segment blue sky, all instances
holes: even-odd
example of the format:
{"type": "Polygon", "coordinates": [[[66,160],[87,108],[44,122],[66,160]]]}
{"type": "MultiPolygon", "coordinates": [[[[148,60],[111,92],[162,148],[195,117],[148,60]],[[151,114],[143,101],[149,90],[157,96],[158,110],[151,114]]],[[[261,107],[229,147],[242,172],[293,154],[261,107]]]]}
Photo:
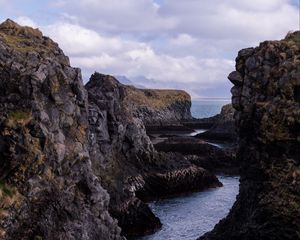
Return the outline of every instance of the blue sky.
{"type": "Polygon", "coordinates": [[[283,38],[287,32],[297,30],[298,26],[298,0],[254,0],[250,1],[234,0],[91,0],[79,0],[75,1],[67,0],[0,0],[0,20],[10,18],[22,25],[27,25],[40,28],[47,35],[55,40],[69,57],[73,66],[81,67],[85,82],[94,71],[115,75],[123,75],[135,79],[143,79],[143,83],[146,87],[165,88],[178,88],[187,90],[194,98],[201,97],[230,97],[231,85],[226,76],[234,69],[234,59],[241,48],[256,46],[262,41],[283,38]]]}

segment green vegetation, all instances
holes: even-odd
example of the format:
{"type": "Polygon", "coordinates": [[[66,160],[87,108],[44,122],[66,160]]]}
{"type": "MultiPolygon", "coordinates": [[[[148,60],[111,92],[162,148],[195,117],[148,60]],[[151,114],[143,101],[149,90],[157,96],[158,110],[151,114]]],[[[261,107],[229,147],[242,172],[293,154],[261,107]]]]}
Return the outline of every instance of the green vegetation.
{"type": "Polygon", "coordinates": [[[4,182],[0,180],[0,190],[2,197],[7,197],[5,196],[12,197],[16,194],[16,190],[7,186],[4,182]]]}
{"type": "Polygon", "coordinates": [[[292,41],[296,43],[296,44],[300,44],[300,31],[295,31],[297,32],[290,32],[286,35],[285,40],[288,41],[292,41]]]}
{"type": "Polygon", "coordinates": [[[192,101],[191,100],[190,95],[184,91],[180,90],[169,90],[147,89],[138,89],[134,87],[131,87],[127,86],[126,89],[127,94],[126,99],[129,103],[133,103],[141,106],[145,106],[155,108],[163,108],[168,106],[176,102],[192,101]]]}
{"type": "Polygon", "coordinates": [[[31,120],[32,116],[31,112],[21,111],[13,111],[15,112],[10,112],[8,115],[7,122],[7,126],[10,127],[14,127],[18,125],[25,125],[31,120]]]}

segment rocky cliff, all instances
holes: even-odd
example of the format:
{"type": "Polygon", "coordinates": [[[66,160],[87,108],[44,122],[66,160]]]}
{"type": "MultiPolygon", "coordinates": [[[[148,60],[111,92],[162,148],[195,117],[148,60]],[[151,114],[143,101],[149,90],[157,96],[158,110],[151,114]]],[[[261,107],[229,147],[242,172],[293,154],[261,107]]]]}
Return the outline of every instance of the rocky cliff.
{"type": "Polygon", "coordinates": [[[127,94],[126,99],[127,104],[131,106],[136,117],[143,120],[143,121],[146,126],[157,125],[164,125],[177,124],[183,120],[188,120],[192,118],[190,109],[191,107],[191,98],[189,94],[184,91],[180,90],[169,90],[147,89],[138,89],[127,85],[126,90],[127,94]]]}
{"type": "Polygon", "coordinates": [[[69,61],[57,44],[37,30],[27,27],[22,27],[9,20],[0,25],[0,165],[0,239],[43,239],[47,240],[66,239],[122,239],[120,225],[124,234],[129,235],[144,234],[153,231],[161,226],[160,221],[143,201],[221,185],[213,174],[199,166],[194,165],[191,161],[180,154],[156,152],[146,133],[143,121],[134,114],[134,106],[128,103],[128,88],[110,76],[95,73],[84,88],[80,70],[71,67],[69,61]]]}
{"type": "Polygon", "coordinates": [[[89,123],[90,127],[89,136],[90,153],[94,170],[111,196],[110,207],[111,214],[119,220],[119,224],[122,228],[124,234],[129,235],[136,235],[149,233],[161,226],[159,219],[155,217],[149,208],[143,201],[163,197],[179,194],[184,192],[200,190],[210,187],[221,186],[216,177],[206,170],[193,164],[186,158],[180,154],[171,153],[167,154],[156,152],[147,134],[142,120],[136,117],[135,109],[128,102],[128,86],[121,84],[112,76],[94,73],[86,86],[88,92],[89,106],[89,123]]]}
{"type": "Polygon", "coordinates": [[[109,196],[100,183],[100,179],[94,174],[89,153],[88,138],[88,111],[87,94],[82,82],[80,70],[70,67],[69,60],[52,40],[43,36],[41,31],[26,27],[21,27],[12,21],[8,20],[0,25],[0,153],[0,231],[1,239],[54,239],[120,239],[120,230],[115,219],[110,217],[108,210],[109,196]]]}
{"type": "Polygon", "coordinates": [[[235,85],[232,89],[232,100],[233,106],[237,111],[235,118],[239,133],[239,146],[238,157],[242,165],[240,191],[237,200],[228,216],[217,225],[213,231],[200,238],[205,240],[226,239],[278,240],[285,239],[300,239],[300,151],[300,32],[290,33],[285,39],[278,41],[269,41],[261,43],[259,47],[245,49],[240,51],[236,60],[236,70],[229,75],[229,79],[235,85]]]}

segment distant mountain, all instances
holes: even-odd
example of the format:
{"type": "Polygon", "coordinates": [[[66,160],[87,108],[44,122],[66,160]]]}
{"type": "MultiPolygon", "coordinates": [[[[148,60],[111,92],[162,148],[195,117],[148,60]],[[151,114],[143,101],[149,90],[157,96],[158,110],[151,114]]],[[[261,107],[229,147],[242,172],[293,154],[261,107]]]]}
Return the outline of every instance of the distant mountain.
{"type": "Polygon", "coordinates": [[[144,89],[145,87],[144,85],[140,84],[135,81],[130,80],[130,79],[125,76],[114,76],[119,82],[125,85],[128,85],[135,86],[135,87],[144,89]]]}

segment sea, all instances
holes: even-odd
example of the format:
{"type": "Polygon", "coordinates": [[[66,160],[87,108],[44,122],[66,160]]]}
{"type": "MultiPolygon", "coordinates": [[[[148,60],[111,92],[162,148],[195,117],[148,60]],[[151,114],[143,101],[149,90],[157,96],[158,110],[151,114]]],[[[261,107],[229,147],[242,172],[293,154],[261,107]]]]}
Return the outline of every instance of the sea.
{"type": "Polygon", "coordinates": [[[193,117],[198,118],[204,118],[213,116],[219,113],[220,113],[222,106],[223,106],[232,102],[231,101],[230,99],[193,99],[192,102],[191,112],[193,117]]]}
{"type": "Polygon", "coordinates": [[[207,232],[211,231],[218,222],[228,214],[236,199],[239,189],[239,176],[218,176],[218,179],[223,183],[223,187],[210,189],[200,192],[193,193],[186,196],[182,196],[175,198],[168,199],[152,202],[149,205],[152,210],[160,219],[163,226],[159,231],[154,234],[135,239],[138,240],[195,240],[207,232]]]}
{"type": "MultiPolygon", "coordinates": [[[[152,210],[160,219],[163,225],[161,229],[154,234],[134,239],[135,240],[194,240],[207,232],[212,230],[217,223],[228,214],[236,199],[236,197],[239,191],[239,176],[218,176],[218,179],[223,183],[223,187],[219,188],[215,188],[178,197],[169,199],[165,199],[149,203],[149,205],[152,210]]],[[[191,109],[193,117],[200,118],[210,117],[220,113],[222,107],[230,102],[230,100],[224,99],[213,100],[211,99],[199,99],[192,101],[192,109],[191,109]]]]}

